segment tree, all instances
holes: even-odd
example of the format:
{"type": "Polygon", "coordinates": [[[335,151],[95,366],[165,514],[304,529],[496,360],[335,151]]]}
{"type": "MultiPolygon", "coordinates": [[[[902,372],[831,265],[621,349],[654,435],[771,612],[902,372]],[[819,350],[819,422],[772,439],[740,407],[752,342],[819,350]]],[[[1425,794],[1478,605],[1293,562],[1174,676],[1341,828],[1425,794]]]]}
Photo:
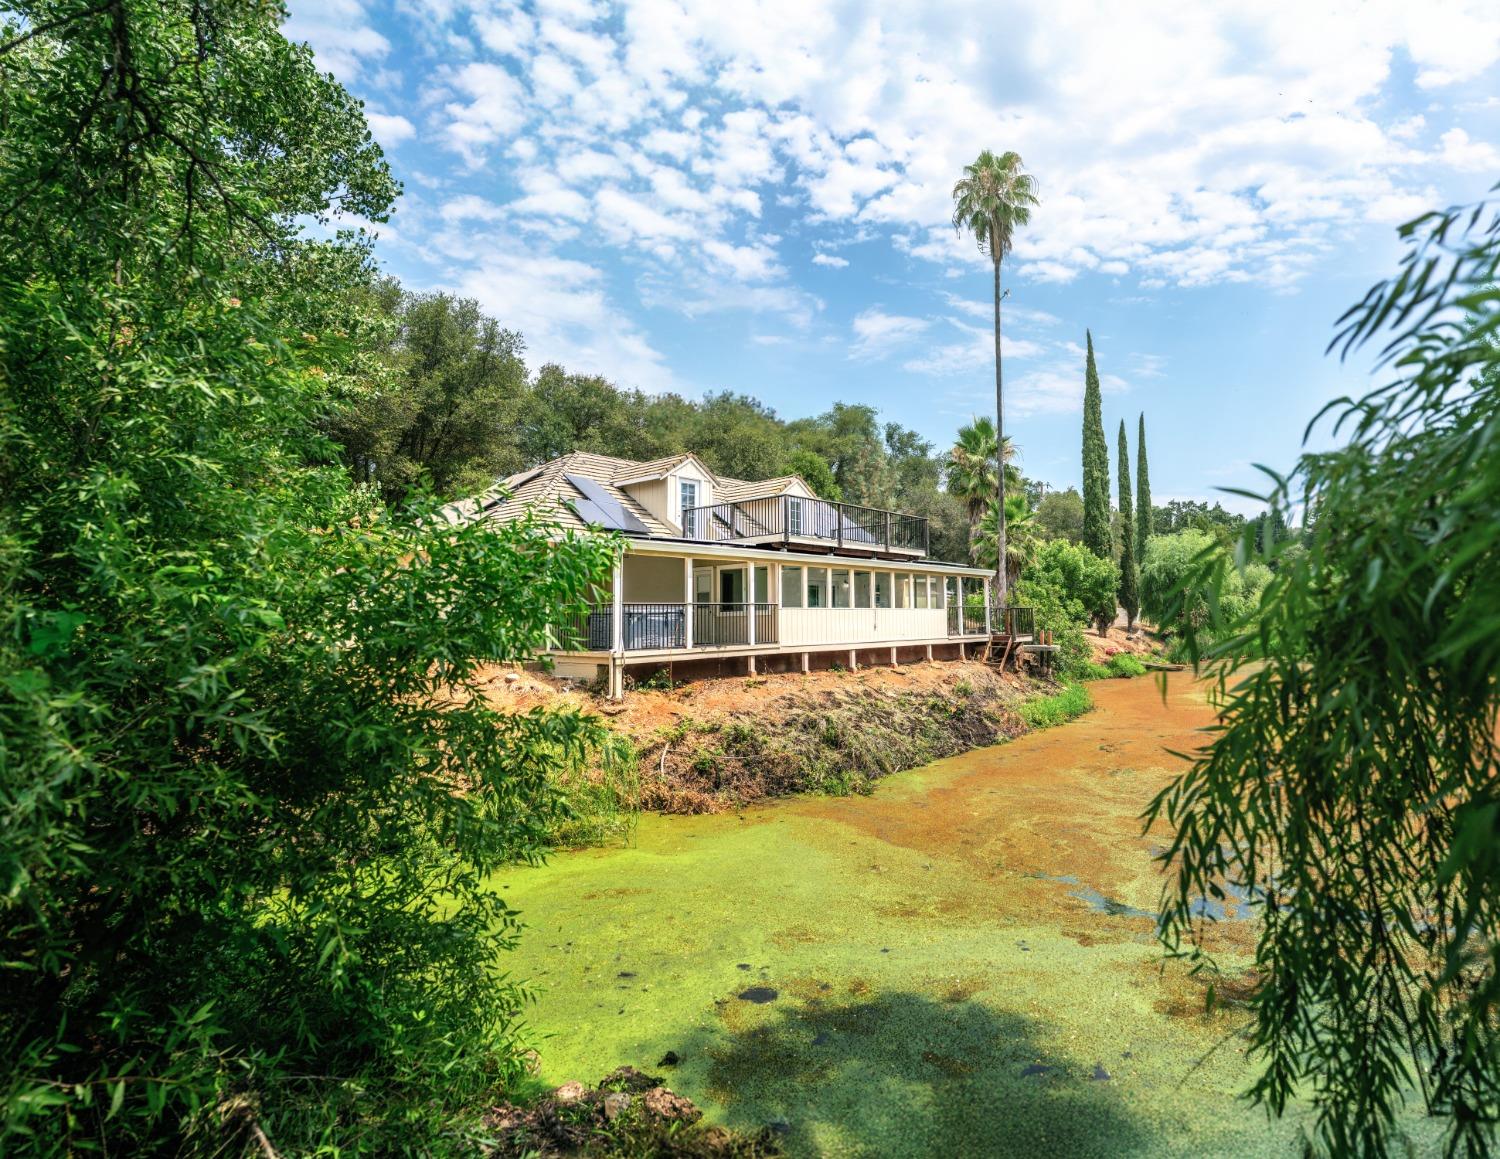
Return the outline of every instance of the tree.
{"type": "MultiPolygon", "coordinates": [[[[986,149],[967,167],[953,190],[954,209],[952,220],[956,231],[972,233],[981,251],[992,259],[994,288],[994,339],[996,374],[996,413],[995,430],[1000,443],[1005,439],[1004,422],[1001,323],[1001,264],[1011,251],[1016,228],[1029,224],[1031,208],[1038,204],[1034,179],[1022,171],[1022,161],[1018,153],[1009,151],[998,157],[986,149]]],[[[1006,482],[1004,470],[996,473],[998,528],[997,572],[995,598],[1002,607],[1007,601],[1007,576],[1001,562],[1006,558],[1006,482]]]]}
{"type": "Polygon", "coordinates": [[[403,295],[391,280],[382,288],[396,299],[390,306],[394,331],[387,372],[366,380],[370,389],[353,391],[343,397],[329,420],[329,434],[342,445],[356,481],[375,483],[387,503],[398,506],[421,484],[445,499],[476,492],[524,465],[515,430],[526,387],[522,337],[484,315],[475,301],[443,294],[403,295]]]}
{"type": "Polygon", "coordinates": [[[841,492],[830,468],[826,461],[813,451],[803,449],[794,451],[785,461],[788,473],[800,476],[816,495],[825,499],[837,501],[842,498],[841,492]]]}
{"type": "Polygon", "coordinates": [[[1087,350],[1083,423],[1083,493],[1084,515],[1083,544],[1102,559],[1110,560],[1114,558],[1110,520],[1109,483],[1109,460],[1102,419],[1102,397],[1091,334],[1086,331],[1087,350]]]}
{"type": "Polygon", "coordinates": [[[1049,491],[1038,503],[1035,512],[1035,520],[1038,534],[1044,538],[1061,539],[1077,544],[1082,542],[1084,515],[1083,501],[1077,489],[1071,487],[1062,491],[1049,491]]]}
{"type": "MultiPolygon", "coordinates": [[[[1270,477],[1269,507],[1321,511],[1297,551],[1271,547],[1277,569],[1247,613],[1234,617],[1209,603],[1201,628],[1187,621],[1189,650],[1211,665],[1220,719],[1210,745],[1153,804],[1147,819],[1173,824],[1160,933],[1170,951],[1212,969],[1200,900],[1232,887],[1259,920],[1246,1040],[1263,1067],[1249,1093],[1278,1115],[1292,1098],[1312,1099],[1319,1149],[1342,1155],[1403,1155],[1409,1148],[1395,1121],[1409,1097],[1449,1122],[1449,1154],[1488,1155],[1500,1113],[1500,813],[1495,724],[1500,705],[1500,331],[1500,214],[1481,204],[1425,215],[1400,229],[1406,248],[1398,277],[1375,285],[1343,318],[1333,345],[1345,357],[1373,340],[1382,342],[1378,366],[1394,378],[1358,399],[1329,406],[1349,442],[1338,450],[1305,453],[1289,476],[1270,477]]],[[[1214,552],[1203,561],[1200,590],[1217,593],[1235,569],[1233,558],[1214,552]]],[[[1253,550],[1248,529],[1237,547],[1242,558],[1253,550]]]]}
{"type": "MultiPolygon", "coordinates": [[[[963,502],[969,522],[969,542],[976,546],[980,535],[980,524],[985,515],[994,511],[994,498],[999,489],[996,481],[999,452],[994,424],[986,417],[978,417],[959,429],[956,443],[947,455],[946,488],[963,502]]],[[[1008,492],[1019,492],[1021,488],[1019,471],[1011,464],[1015,449],[1007,439],[1004,446],[1008,492]]],[[[969,553],[973,557],[975,548],[971,546],[969,553]]]]}
{"type": "Polygon", "coordinates": [[[1104,613],[1112,617],[1118,585],[1118,571],[1114,563],[1096,556],[1084,548],[1059,539],[1040,542],[1022,572],[1014,594],[1018,602],[1035,608],[1038,627],[1055,633],[1060,650],[1059,669],[1064,676],[1077,675],[1089,659],[1090,651],[1082,630],[1104,613]]]}
{"type": "MultiPolygon", "coordinates": [[[[1009,582],[1013,585],[1023,569],[1034,557],[1038,543],[1033,521],[1033,514],[1027,506],[1024,495],[1013,493],[1007,497],[1006,525],[1008,533],[1006,544],[1007,555],[1006,568],[1009,582]]],[[[982,518],[976,539],[973,542],[972,561],[981,566],[995,567],[997,558],[999,521],[995,507],[995,501],[991,498],[989,509],[982,518]]]]}
{"type": "Polygon", "coordinates": [[[1154,535],[1152,505],[1149,479],[1144,416],[1143,411],[1139,416],[1138,434],[1135,518],[1136,522],[1136,547],[1135,558],[1138,564],[1144,560],[1147,541],[1154,535]]]}
{"type": "Polygon", "coordinates": [[[495,1084],[521,1072],[514,1016],[523,994],[497,960],[517,936],[516,916],[484,879],[506,861],[534,856],[567,808],[553,777],[578,761],[599,725],[573,713],[495,713],[479,694],[479,659],[519,659],[544,647],[557,607],[577,607],[613,559],[608,540],[551,540],[540,525],[447,527],[434,519],[388,515],[357,489],[319,426],[330,405],[329,380],[354,366],[371,274],[357,240],[306,241],[304,224],[344,209],[361,219],[384,221],[397,190],[357,102],[280,33],[279,4],[29,3],[0,32],[5,127],[0,179],[0,852],[0,1102],[0,1151],[52,1154],[430,1153],[468,1135],[495,1084]]]}
{"type": "Polygon", "coordinates": [[[1122,418],[1118,433],[1118,497],[1121,520],[1121,542],[1119,603],[1126,613],[1127,629],[1133,630],[1139,609],[1137,561],[1135,556],[1136,540],[1133,520],[1129,455],[1125,424],[1122,418]]]}

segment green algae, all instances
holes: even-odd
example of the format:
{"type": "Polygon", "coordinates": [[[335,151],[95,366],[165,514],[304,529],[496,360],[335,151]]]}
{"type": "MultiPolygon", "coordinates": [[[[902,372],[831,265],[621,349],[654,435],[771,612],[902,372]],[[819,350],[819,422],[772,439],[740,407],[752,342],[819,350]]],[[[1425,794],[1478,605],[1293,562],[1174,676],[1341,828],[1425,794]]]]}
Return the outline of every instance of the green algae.
{"type": "MultiPolygon", "coordinates": [[[[733,815],[642,818],[631,847],[563,854],[544,867],[509,870],[497,880],[530,927],[510,965],[540,991],[529,1025],[549,1084],[600,1074],[627,1063],[652,1071],[669,1051],[679,1058],[666,1080],[724,1125],[748,1130],[784,1123],[785,1145],[796,1155],[1293,1155],[1299,1114],[1275,1124],[1234,1097],[1247,1085],[1239,1009],[1202,1014],[1200,992],[1162,972],[1151,923],[1126,912],[1097,912],[1067,895],[1070,886],[1021,870],[1010,848],[959,822],[971,812],[1027,810],[1026,762],[1062,761],[1082,743],[1098,752],[1115,744],[1106,712],[1082,723],[888,779],[867,799],[783,803],[733,815]],[[914,818],[930,818],[936,801],[955,819],[950,842],[904,829],[914,818]],[[1070,750],[1045,740],[1073,732],[1070,750]],[[738,997],[752,990],[776,996],[759,1002],[738,997]]],[[[1147,905],[1156,887],[1147,845],[1126,880],[1084,884],[1147,905]]],[[[1079,781],[1080,812],[1101,809],[1123,782],[1079,781]]]]}

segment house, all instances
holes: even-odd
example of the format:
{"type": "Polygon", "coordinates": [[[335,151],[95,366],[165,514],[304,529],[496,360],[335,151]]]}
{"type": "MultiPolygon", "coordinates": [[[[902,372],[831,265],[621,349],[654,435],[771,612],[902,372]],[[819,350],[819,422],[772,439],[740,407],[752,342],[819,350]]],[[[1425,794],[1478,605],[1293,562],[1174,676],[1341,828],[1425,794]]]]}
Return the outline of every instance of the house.
{"type": "Polygon", "coordinates": [[[556,624],[553,663],[558,674],[603,679],[613,697],[621,695],[626,674],[647,675],[665,668],[675,675],[792,670],[962,656],[967,647],[990,640],[989,574],[985,569],[929,559],[927,520],[917,516],[821,499],[796,475],[756,482],[719,476],[692,453],[641,462],[576,451],[500,481],[488,492],[444,509],[450,520],[511,519],[535,510],[567,529],[602,528],[621,533],[623,546],[609,589],[587,613],[556,624]]]}

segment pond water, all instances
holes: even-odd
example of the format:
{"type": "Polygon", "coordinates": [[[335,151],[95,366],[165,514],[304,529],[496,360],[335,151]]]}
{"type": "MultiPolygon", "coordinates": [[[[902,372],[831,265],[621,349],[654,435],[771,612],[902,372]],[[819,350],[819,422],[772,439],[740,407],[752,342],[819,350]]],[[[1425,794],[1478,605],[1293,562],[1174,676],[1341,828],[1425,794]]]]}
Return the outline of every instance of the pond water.
{"type": "MultiPolygon", "coordinates": [[[[495,880],[530,927],[507,966],[539,990],[528,1016],[547,1084],[595,1080],[622,1063],[662,1075],[717,1122],[752,1129],[775,1123],[792,1155],[1196,1156],[1295,1155],[1296,1116],[1275,1124],[1234,1097],[1248,1084],[1239,1009],[1203,1015],[1203,986],[1163,963],[1152,932],[1162,880],[1152,856],[1167,835],[1141,832],[1139,812],[1181,765],[1165,751],[1194,749],[1213,718],[1199,686],[1173,675],[1164,690],[1152,679],[1095,683],[1096,710],[1070,725],[889,778],[871,797],[803,799],[710,817],[643,817],[630,847],[559,854],[544,868],[509,870],[495,880]]],[[[1238,969],[1247,963],[1254,920],[1222,922],[1223,961],[1238,969]]],[[[1245,917],[1231,901],[1224,917],[1245,917]]]]}

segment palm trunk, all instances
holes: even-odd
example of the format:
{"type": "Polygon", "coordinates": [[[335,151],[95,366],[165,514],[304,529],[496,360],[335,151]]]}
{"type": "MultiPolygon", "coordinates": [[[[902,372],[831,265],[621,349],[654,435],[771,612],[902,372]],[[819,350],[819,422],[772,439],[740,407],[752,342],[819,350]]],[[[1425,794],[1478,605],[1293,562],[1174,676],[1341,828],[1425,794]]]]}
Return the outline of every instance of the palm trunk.
{"type": "Polygon", "coordinates": [[[997,566],[995,584],[995,597],[1000,608],[1007,607],[1007,547],[1005,499],[1005,469],[1003,411],[1003,386],[1001,336],[1001,262],[997,256],[994,262],[994,301],[996,392],[996,440],[998,495],[997,530],[997,566]]]}

